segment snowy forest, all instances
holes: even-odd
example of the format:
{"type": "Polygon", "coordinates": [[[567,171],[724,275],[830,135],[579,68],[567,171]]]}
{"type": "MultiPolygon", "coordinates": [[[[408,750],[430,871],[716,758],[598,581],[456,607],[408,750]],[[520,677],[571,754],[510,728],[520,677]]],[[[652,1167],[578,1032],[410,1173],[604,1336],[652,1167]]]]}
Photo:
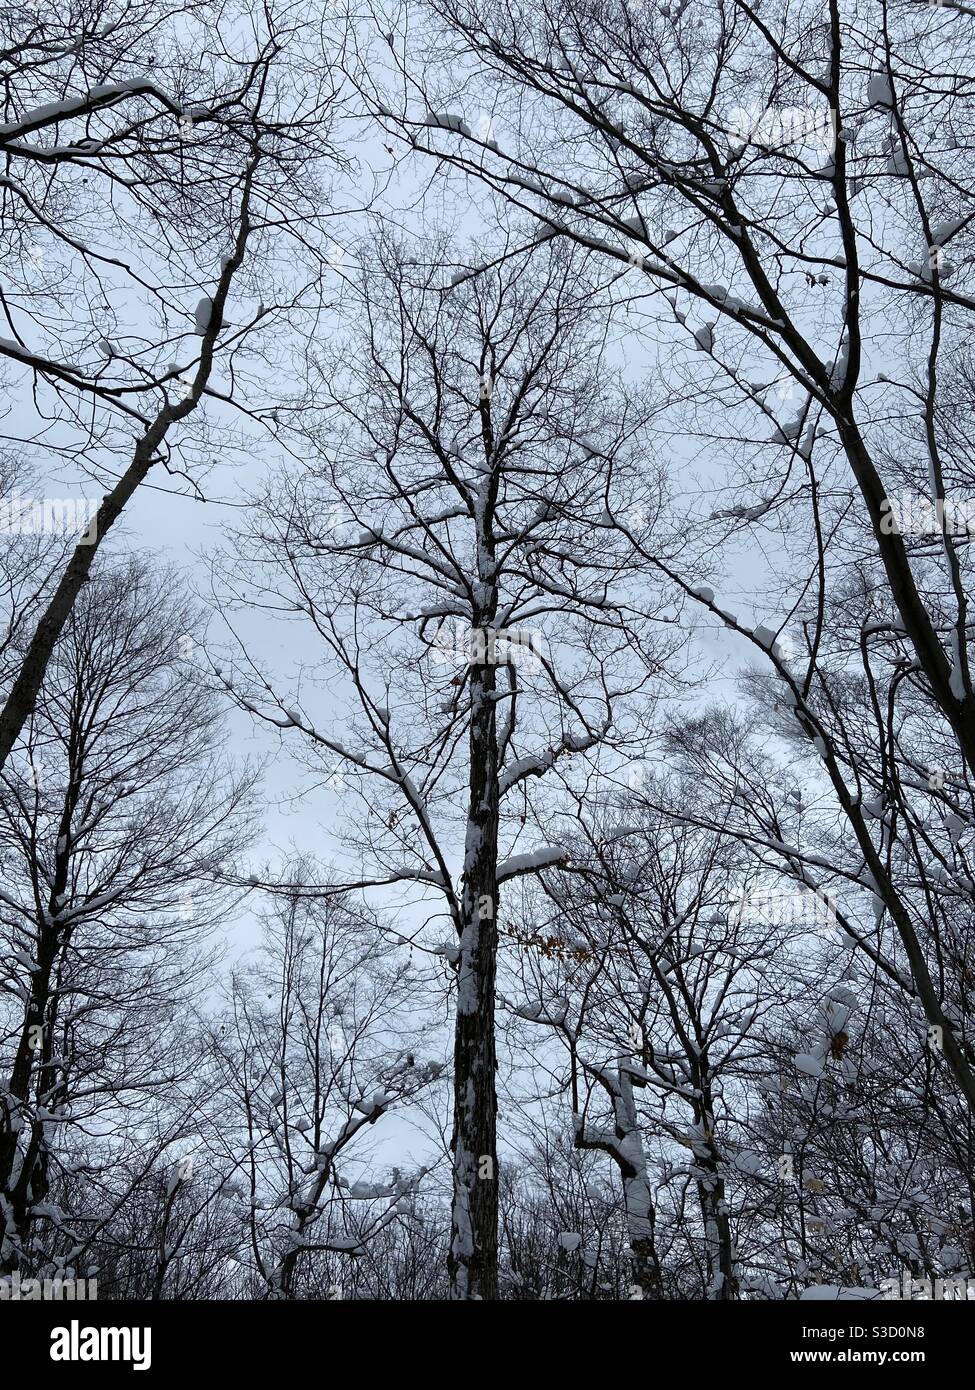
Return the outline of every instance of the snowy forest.
{"type": "Polygon", "coordinates": [[[0,379],[0,1277],[95,1281],[100,1300],[801,1301],[975,1296],[975,641],[968,596],[975,498],[975,7],[953,0],[13,0],[0,10],[0,379]]]}

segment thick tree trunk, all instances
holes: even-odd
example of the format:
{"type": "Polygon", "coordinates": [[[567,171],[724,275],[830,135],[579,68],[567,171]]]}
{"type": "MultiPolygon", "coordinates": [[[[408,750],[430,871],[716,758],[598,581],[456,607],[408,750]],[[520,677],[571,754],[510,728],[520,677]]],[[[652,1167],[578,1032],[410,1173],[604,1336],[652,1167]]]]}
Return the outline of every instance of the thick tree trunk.
{"type": "Polygon", "coordinates": [[[619,1094],[614,1100],[615,1121],[620,1153],[618,1160],[622,1173],[626,1222],[630,1246],[633,1286],[639,1289],[641,1298],[658,1300],[663,1297],[662,1276],[655,1246],[655,1212],[647,1172],[646,1158],[638,1120],[631,1078],[622,1067],[618,1076],[619,1094]]]}
{"type": "MultiPolygon", "coordinates": [[[[497,945],[498,761],[494,695],[495,681],[494,652],[481,650],[471,670],[470,794],[461,909],[462,914],[454,1049],[453,1178],[452,1226],[448,1265],[452,1299],[497,1299],[498,1290],[498,1211],[496,1114],[495,990],[497,945]]],[[[493,622],[493,610],[483,616],[493,622]]]]}

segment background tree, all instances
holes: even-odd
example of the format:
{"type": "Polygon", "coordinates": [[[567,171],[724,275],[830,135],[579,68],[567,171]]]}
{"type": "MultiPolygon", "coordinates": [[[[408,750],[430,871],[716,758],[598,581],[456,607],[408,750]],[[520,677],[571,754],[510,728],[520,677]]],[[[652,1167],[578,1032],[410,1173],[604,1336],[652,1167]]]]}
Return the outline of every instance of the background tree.
{"type": "MultiPolygon", "coordinates": [[[[316,1285],[324,1254],[358,1258],[389,1223],[411,1220],[423,1168],[408,1174],[395,1169],[387,1181],[368,1180],[365,1174],[372,1129],[389,1110],[411,1100],[439,1077],[443,1062],[416,1059],[423,1033],[416,1000],[417,983],[410,962],[388,944],[366,913],[337,899],[302,901],[297,891],[271,918],[260,954],[231,978],[226,1016],[214,1029],[212,1042],[226,1105],[225,1123],[236,1138],[235,1172],[224,1188],[240,1189],[248,1207],[250,1256],[268,1297],[295,1298],[309,1286],[321,1298],[334,1284],[316,1285]]],[[[348,1281],[341,1270],[335,1283],[341,1290],[348,1281]]]]}
{"type": "Polygon", "coordinates": [[[298,54],[315,35],[297,7],[252,11],[229,4],[121,4],[111,0],[82,0],[68,7],[6,8],[0,23],[0,74],[5,112],[0,132],[0,263],[4,271],[0,364],[23,399],[13,424],[27,454],[67,460],[73,486],[89,481],[102,491],[93,525],[76,545],[48,598],[0,708],[0,767],[4,764],[34,704],[50,654],[104,539],[139,488],[155,471],[184,477],[190,491],[199,493],[216,439],[249,418],[264,435],[273,431],[266,368],[271,329],[317,307],[326,250],[318,237],[326,198],[317,167],[336,163],[330,142],[333,89],[329,64],[302,65],[298,54]]]}
{"type": "MultiPolygon", "coordinates": [[[[674,748],[698,788],[694,822],[707,826],[716,816],[756,864],[759,888],[751,907],[770,921],[785,912],[808,934],[807,995],[760,1047],[775,1074],[755,1115],[776,1114],[760,1125],[766,1138],[774,1130],[780,1157],[789,1154],[789,1181],[756,1194],[757,1206],[789,1213],[790,1236],[783,1227],[770,1240],[768,1274],[796,1289],[813,1270],[875,1285],[901,1267],[929,1277],[948,1277],[971,1262],[968,1252],[971,1209],[965,1172],[970,1136],[967,1107],[942,1059],[940,1031],[930,1026],[902,940],[873,888],[857,843],[851,844],[823,779],[810,774],[803,744],[762,690],[758,726],[715,710],[676,733],[674,748]],[[872,1199],[867,1207],[877,1225],[861,1243],[847,1223],[879,1180],[886,1193],[899,1192],[887,1213],[872,1199]],[[925,1190],[940,1194],[912,1214],[925,1225],[925,1261],[905,1253],[919,1232],[903,1229],[904,1202],[925,1190]],[[812,1253],[801,1204],[810,1201],[799,1179],[805,1150],[816,1158],[807,1175],[821,1193],[808,1214],[820,1234],[812,1253]],[[938,1176],[914,1183],[932,1147],[945,1155],[938,1176]],[[856,1135],[870,1135],[867,1157],[860,1148],[856,1135]],[[828,914],[809,911],[817,901],[830,903],[828,914]],[[772,1252],[790,1251],[785,1270],[772,1252]],[[937,1186],[942,1180],[955,1190],[952,1200],[937,1186]],[[953,1212],[946,1224],[936,1211],[953,1212]]],[[[886,801],[880,794],[886,755],[880,751],[863,791],[863,813],[886,849],[887,861],[926,957],[938,972],[946,1015],[959,1021],[962,1038],[969,1008],[967,887],[954,881],[966,854],[960,820],[918,814],[925,799],[899,793],[886,801]]],[[[847,747],[868,747],[870,713],[856,683],[850,681],[843,707],[833,710],[847,747]]],[[[923,744],[904,755],[924,761],[923,744]]]]}
{"type": "Polygon", "coordinates": [[[87,1214],[80,1226],[47,1200],[53,1171],[83,1172],[111,1211],[118,1173],[145,1174],[186,1130],[198,1099],[196,1053],[188,1046],[189,1006],[213,965],[208,938],[227,918],[233,899],[224,886],[250,833],[251,777],[234,772],[223,755],[215,700],[188,659],[201,620],[170,577],[134,558],[112,570],[99,571],[83,591],[55,649],[37,708],[0,780],[0,918],[6,966],[2,989],[3,1088],[0,1109],[0,1190],[4,1219],[3,1267],[43,1267],[56,1257],[73,1264],[94,1234],[87,1214]]]}
{"type": "Polygon", "coordinates": [[[688,825],[681,813],[698,804],[695,785],[659,775],[620,788],[599,808],[591,792],[579,796],[572,860],[583,872],[565,883],[544,881],[549,901],[534,908],[535,931],[523,952],[517,1015],[554,1031],[565,1055],[539,1071],[546,1085],[561,1076],[577,1147],[609,1155],[621,1181],[634,1284],[639,1297],[737,1298],[745,1249],[728,1182],[731,1162],[747,1130],[746,1091],[765,1070],[767,1023],[806,988],[796,953],[803,935],[800,925],[741,906],[741,890],[752,875],[740,846],[720,833],[688,825]],[[687,1205],[688,1190],[696,1198],[697,1216],[687,1205]]]}

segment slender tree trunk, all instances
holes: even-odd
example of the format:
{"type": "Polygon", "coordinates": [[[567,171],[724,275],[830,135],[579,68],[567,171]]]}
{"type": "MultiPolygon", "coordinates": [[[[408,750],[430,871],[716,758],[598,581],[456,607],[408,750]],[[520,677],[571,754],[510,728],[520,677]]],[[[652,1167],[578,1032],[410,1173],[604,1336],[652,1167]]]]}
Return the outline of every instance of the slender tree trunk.
{"type": "Polygon", "coordinates": [[[707,1156],[698,1156],[695,1161],[704,1174],[698,1181],[698,1192],[705,1229],[710,1281],[708,1297],[721,1301],[737,1300],[739,1287],[734,1266],[734,1249],[723,1179],[720,1175],[718,1149],[714,1139],[714,1115],[709,1084],[703,1067],[694,1082],[702,1091],[701,1105],[695,1115],[695,1120],[704,1127],[707,1156]]]}
{"type": "Polygon", "coordinates": [[[932,694],[957,739],[960,753],[970,773],[975,774],[975,698],[969,690],[967,656],[963,646],[959,646],[959,656],[964,664],[963,672],[955,673],[944,651],[939,635],[916,586],[908,552],[902,537],[895,531],[885,531],[885,488],[857,427],[850,417],[836,416],[841,438],[853,472],[869,511],[879,554],[889,581],[891,594],[919,663],[929,682],[932,694]]]}
{"type": "MultiPolygon", "coordinates": [[[[35,1055],[40,1054],[41,1078],[48,1074],[45,1066],[51,1058],[53,1023],[50,1016],[51,984],[55,961],[55,931],[41,927],[38,934],[37,969],[31,973],[30,991],[0,1119],[0,1198],[3,1204],[3,1238],[0,1244],[0,1271],[7,1273],[19,1267],[29,1239],[34,1201],[44,1197],[38,1187],[46,1188],[45,1168],[38,1163],[41,1144],[40,1129],[31,1117],[30,1094],[35,1055]],[[24,1144],[24,1130],[30,1135],[24,1144]]],[[[42,1100],[39,1081],[37,1099],[42,1100]]]]}
{"type": "Polygon", "coordinates": [[[65,898],[69,882],[71,829],[81,787],[78,745],[73,731],[71,740],[72,770],[59,821],[58,849],[44,917],[36,922],[36,969],[30,973],[30,990],[0,1118],[0,1191],[4,1204],[4,1238],[0,1247],[0,1270],[6,1273],[19,1266],[30,1239],[34,1205],[46,1198],[48,1187],[48,1149],[42,1126],[30,1121],[29,1100],[33,1083],[35,1104],[49,1110],[59,1100],[63,1100],[67,1071],[62,1069],[60,1085],[53,1063],[55,1055],[54,1035],[57,1024],[59,962],[67,949],[70,930],[57,925],[56,915],[65,898]],[[30,1127],[30,1137],[25,1141],[25,1130],[30,1127]]]}
{"type": "Polygon", "coordinates": [[[96,553],[131,498],[158,459],[160,449],[172,425],[187,417],[199,404],[211,375],[216,339],[222,325],[225,306],[233,276],[242,263],[250,226],[249,200],[258,156],[252,157],[243,181],[240,220],[233,253],[225,259],[212,301],[210,321],[202,340],[199,363],[190,392],[182,402],[166,404],[153,418],[135,443],[131,462],[99,505],[90,540],[82,540],[76,547],[34,633],[21,668],[0,711],[0,765],[2,769],[36,703],[53,650],[66,623],[83,584],[87,582],[96,553]]]}

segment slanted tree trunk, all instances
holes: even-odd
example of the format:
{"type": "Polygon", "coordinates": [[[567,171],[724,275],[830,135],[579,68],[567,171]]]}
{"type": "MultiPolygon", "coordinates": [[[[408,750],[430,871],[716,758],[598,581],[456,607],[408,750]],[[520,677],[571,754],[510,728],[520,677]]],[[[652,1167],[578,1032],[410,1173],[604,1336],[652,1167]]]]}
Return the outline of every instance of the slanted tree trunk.
{"type": "Polygon", "coordinates": [[[135,442],[131,461],[100,504],[89,538],[83,538],[76,546],[31,639],[19,671],[0,710],[0,769],[4,766],[37,702],[49,663],[83,585],[87,584],[98,549],[158,460],[170,428],[192,414],[203,398],[213,369],[217,339],[234,274],[242,264],[251,227],[250,201],[259,156],[252,156],[244,176],[239,222],[232,253],[225,258],[213,297],[209,323],[201,341],[199,363],[190,389],[182,401],[165,403],[135,442]]]}

